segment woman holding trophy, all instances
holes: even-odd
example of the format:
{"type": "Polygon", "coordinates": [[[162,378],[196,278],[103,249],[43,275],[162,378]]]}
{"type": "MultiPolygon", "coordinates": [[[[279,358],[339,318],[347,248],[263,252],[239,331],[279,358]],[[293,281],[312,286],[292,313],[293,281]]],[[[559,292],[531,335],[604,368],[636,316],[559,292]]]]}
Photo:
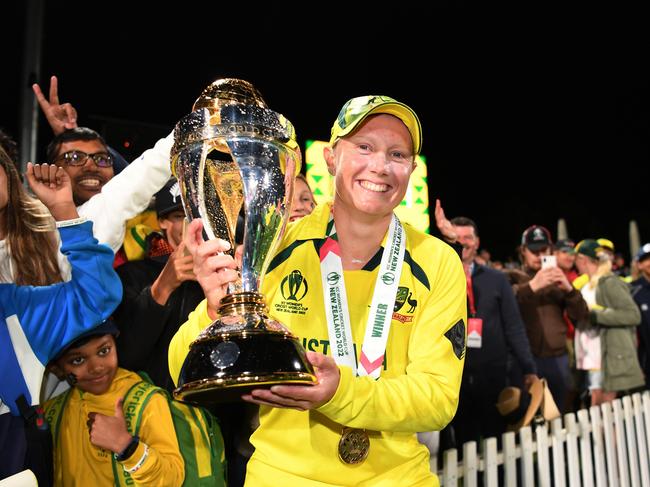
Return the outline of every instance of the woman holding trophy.
{"type": "MultiPolygon", "coordinates": [[[[416,432],[443,429],[455,415],[465,353],[466,285],[462,265],[455,251],[443,242],[401,223],[393,211],[404,197],[422,142],[421,125],[413,109],[386,96],[363,96],[346,102],[332,128],[330,144],[323,153],[336,187],[333,202],[318,206],[311,214],[289,225],[265,273],[261,290],[268,299],[270,314],[301,339],[317,380],[313,385],[282,384],[245,390],[241,399],[260,405],[260,425],[251,438],[255,450],[247,469],[246,485],[320,486],[329,485],[439,485],[436,476],[430,472],[428,449],[417,441],[416,432]]],[[[188,227],[185,244],[194,257],[195,273],[207,296],[175,336],[169,349],[170,371],[176,381],[191,343],[218,315],[229,285],[238,278],[236,261],[225,253],[232,246],[220,238],[204,241],[202,220],[194,219],[188,227]]]]}

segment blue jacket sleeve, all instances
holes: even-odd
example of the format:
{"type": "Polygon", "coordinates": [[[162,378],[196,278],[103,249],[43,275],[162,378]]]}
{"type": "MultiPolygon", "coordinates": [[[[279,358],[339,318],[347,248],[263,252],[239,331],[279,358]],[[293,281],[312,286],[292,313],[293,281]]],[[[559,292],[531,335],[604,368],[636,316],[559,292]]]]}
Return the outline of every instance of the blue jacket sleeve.
{"type": "Polygon", "coordinates": [[[109,317],[122,298],[122,289],[120,280],[112,266],[114,255],[109,247],[99,243],[93,236],[91,221],[85,223],[59,229],[62,242],[61,252],[66,256],[72,267],[72,279],[67,282],[37,287],[12,285],[11,302],[33,351],[41,363],[46,364],[64,346],[84,331],[97,325],[109,317]]]}

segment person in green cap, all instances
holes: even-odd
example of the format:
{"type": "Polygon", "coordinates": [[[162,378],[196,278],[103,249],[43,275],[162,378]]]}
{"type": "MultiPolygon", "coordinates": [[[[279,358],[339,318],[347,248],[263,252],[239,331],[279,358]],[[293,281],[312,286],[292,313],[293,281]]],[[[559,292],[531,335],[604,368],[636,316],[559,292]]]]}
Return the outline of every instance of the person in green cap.
{"type": "MultiPolygon", "coordinates": [[[[265,486],[391,485],[434,486],[440,483],[430,470],[428,449],[417,441],[416,432],[443,429],[455,415],[465,354],[466,328],[466,283],[462,264],[456,252],[444,242],[400,222],[393,212],[403,199],[422,144],[422,130],[416,113],[406,105],[387,96],[362,96],[347,101],[333,124],[329,146],[324,149],[324,156],[336,187],[333,201],[318,206],[311,214],[289,225],[261,286],[269,304],[270,314],[303,340],[319,380],[315,386],[273,386],[270,390],[256,389],[242,399],[260,405],[260,425],[251,438],[255,451],[247,466],[246,484],[265,486]],[[297,271],[302,275],[301,290],[288,297],[281,282],[297,271]]],[[[236,279],[234,259],[218,254],[229,246],[221,240],[203,241],[201,220],[194,220],[187,230],[186,246],[194,256],[196,278],[206,292],[206,301],[199,305],[171,342],[169,353],[171,377],[177,378],[191,342],[214,318],[227,283],[236,279]]]]}
{"type": "Polygon", "coordinates": [[[591,398],[591,406],[614,400],[618,393],[635,389],[645,385],[644,377],[638,360],[636,346],[636,327],[641,323],[641,314],[630,293],[628,286],[612,272],[612,262],[613,254],[597,240],[585,239],[576,245],[576,266],[580,272],[588,275],[589,281],[579,290],[590,308],[590,320],[586,323],[588,328],[577,330],[575,338],[576,364],[578,369],[587,370],[587,385],[591,398]]]}

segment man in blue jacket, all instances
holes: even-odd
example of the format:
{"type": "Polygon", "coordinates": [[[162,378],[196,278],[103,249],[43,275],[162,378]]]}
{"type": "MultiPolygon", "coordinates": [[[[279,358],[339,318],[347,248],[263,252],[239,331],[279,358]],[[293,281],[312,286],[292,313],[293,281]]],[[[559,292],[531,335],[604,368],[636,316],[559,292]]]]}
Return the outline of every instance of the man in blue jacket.
{"type": "MultiPolygon", "coordinates": [[[[50,211],[57,223],[62,243],[61,250],[72,266],[72,277],[70,281],[41,287],[21,286],[10,283],[0,284],[0,415],[0,479],[31,467],[37,471],[49,463],[47,458],[35,458],[34,448],[44,445],[46,440],[40,433],[47,429],[37,405],[45,366],[56,353],[80,334],[106,320],[121,300],[122,290],[120,280],[112,269],[113,253],[106,245],[99,245],[92,232],[92,223],[80,219],[72,199],[70,180],[63,169],[53,166],[28,164],[27,178],[32,189],[50,211]]],[[[41,478],[38,471],[39,485],[47,485],[47,478],[41,478]]],[[[8,205],[1,211],[12,211],[8,205]]]]}

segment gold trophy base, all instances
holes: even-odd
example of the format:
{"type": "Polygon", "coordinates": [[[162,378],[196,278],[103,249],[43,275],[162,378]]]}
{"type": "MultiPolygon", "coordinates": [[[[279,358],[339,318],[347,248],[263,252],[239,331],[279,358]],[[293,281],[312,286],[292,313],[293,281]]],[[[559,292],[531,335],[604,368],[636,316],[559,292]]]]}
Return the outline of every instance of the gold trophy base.
{"type": "Polygon", "coordinates": [[[283,325],[267,316],[263,297],[257,293],[238,293],[224,297],[218,312],[220,316],[192,344],[179,376],[179,387],[173,392],[176,398],[193,404],[208,405],[240,401],[242,395],[254,389],[283,384],[302,385],[314,385],[317,381],[312,367],[306,357],[306,352],[296,337],[289,332],[283,325]]]}

